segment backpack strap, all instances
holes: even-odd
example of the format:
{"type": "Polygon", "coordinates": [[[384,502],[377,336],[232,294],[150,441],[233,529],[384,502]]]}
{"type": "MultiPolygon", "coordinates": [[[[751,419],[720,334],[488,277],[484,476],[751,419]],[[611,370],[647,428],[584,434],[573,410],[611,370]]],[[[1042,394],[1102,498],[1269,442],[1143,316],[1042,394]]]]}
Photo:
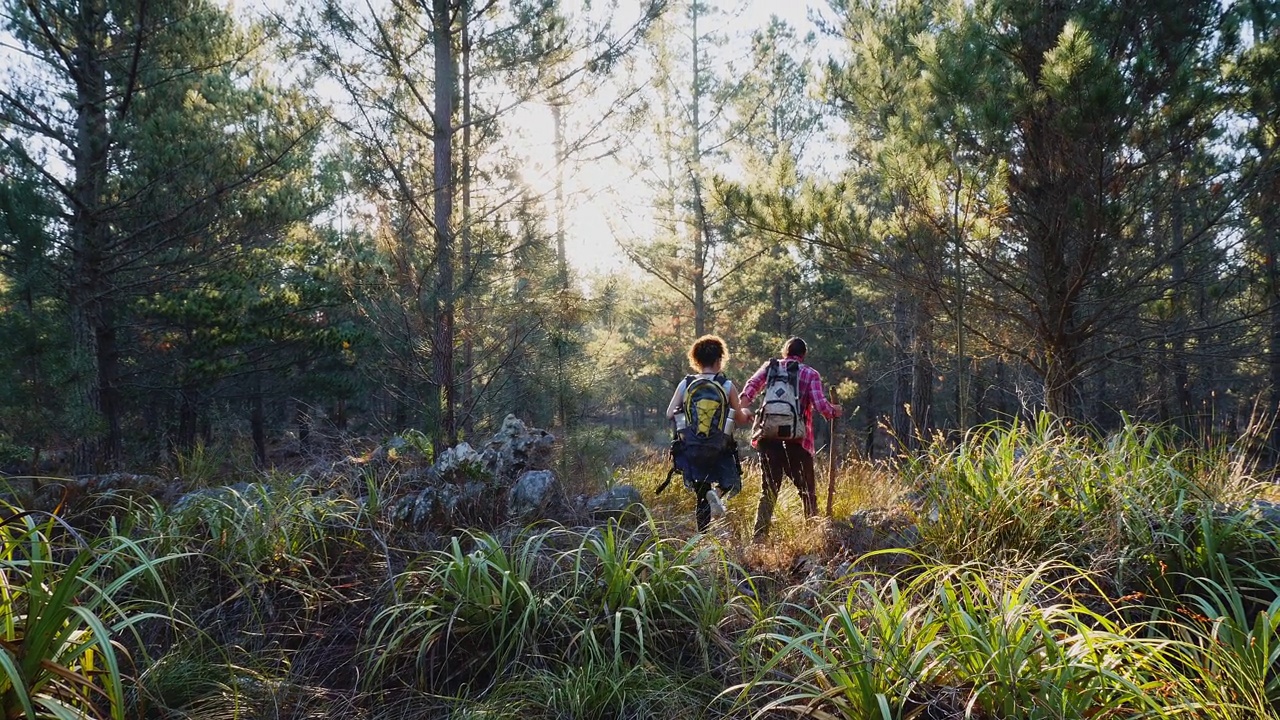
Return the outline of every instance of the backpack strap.
{"type": "Polygon", "coordinates": [[[696,375],[690,374],[685,376],[683,383],[683,387],[682,396],[679,404],[680,412],[685,412],[685,404],[688,397],[688,392],[691,384],[696,379],[696,375]]]}
{"type": "Polygon", "coordinates": [[[678,469],[673,466],[669,471],[665,479],[655,490],[655,495],[661,494],[669,485],[678,469]]]}

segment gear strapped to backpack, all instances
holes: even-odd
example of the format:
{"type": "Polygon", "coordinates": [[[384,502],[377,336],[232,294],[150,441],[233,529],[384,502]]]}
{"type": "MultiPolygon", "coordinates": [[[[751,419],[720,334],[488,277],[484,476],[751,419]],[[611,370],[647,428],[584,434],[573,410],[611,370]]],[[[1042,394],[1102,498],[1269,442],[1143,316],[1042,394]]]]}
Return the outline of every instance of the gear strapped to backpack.
{"type": "Polygon", "coordinates": [[[761,396],[764,400],[753,434],[756,439],[802,440],[806,434],[806,425],[800,409],[799,377],[801,364],[796,360],[780,360],[775,358],[769,362],[764,390],[761,396]]]}
{"type": "Polygon", "coordinates": [[[666,480],[657,491],[663,491],[676,471],[695,476],[704,476],[714,472],[727,454],[734,451],[730,427],[726,426],[732,412],[727,389],[728,381],[723,375],[717,374],[710,378],[697,375],[686,376],[684,383],[684,396],[681,406],[683,426],[677,425],[671,449],[673,467],[666,480]]]}

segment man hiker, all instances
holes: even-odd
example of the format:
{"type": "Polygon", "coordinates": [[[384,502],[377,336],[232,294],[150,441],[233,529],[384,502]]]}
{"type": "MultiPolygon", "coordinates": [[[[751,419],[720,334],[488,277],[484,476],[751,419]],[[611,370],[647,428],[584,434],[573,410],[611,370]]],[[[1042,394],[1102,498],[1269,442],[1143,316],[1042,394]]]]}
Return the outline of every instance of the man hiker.
{"type": "Polygon", "coordinates": [[[818,514],[814,460],[812,413],[815,408],[827,419],[841,416],[842,408],[829,402],[824,393],[820,373],[803,362],[808,348],[803,339],[793,336],[782,345],[781,358],[768,360],[745,384],[740,395],[741,406],[748,407],[758,395],[762,398],[751,440],[761,455],[763,482],[754,531],[755,540],[763,540],[768,534],[774,509],[784,473],[795,484],[802,500],[805,515],[810,518],[818,514]]]}
{"type": "Polygon", "coordinates": [[[713,516],[723,515],[725,511],[720,495],[741,489],[741,474],[736,445],[732,437],[733,428],[750,422],[751,414],[742,409],[737,388],[721,373],[729,354],[724,341],[716,335],[705,335],[693,343],[688,353],[688,360],[695,374],[686,376],[677,386],[667,409],[667,417],[675,422],[675,439],[672,445],[673,465],[683,474],[684,483],[698,497],[695,517],[698,531],[704,531],[713,516]]]}

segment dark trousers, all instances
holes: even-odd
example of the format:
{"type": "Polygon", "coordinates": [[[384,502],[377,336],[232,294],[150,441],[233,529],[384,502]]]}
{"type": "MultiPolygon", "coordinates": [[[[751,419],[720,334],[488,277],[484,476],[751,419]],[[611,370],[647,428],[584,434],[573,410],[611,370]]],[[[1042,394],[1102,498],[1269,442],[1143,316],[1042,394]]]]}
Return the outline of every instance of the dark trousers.
{"type": "Polygon", "coordinates": [[[805,515],[811,517],[818,515],[815,472],[813,455],[798,442],[775,440],[760,440],[756,445],[761,457],[763,479],[761,496],[756,518],[754,533],[755,539],[761,539],[768,535],[773,513],[784,475],[790,478],[795,485],[801,498],[805,515]]]}
{"type": "Polygon", "coordinates": [[[704,471],[686,470],[683,474],[685,485],[695,493],[696,501],[695,519],[698,531],[703,531],[709,526],[711,518],[711,508],[706,496],[708,491],[717,486],[721,495],[731,492],[738,492],[741,488],[741,473],[736,446],[735,445],[718,460],[714,466],[704,471]]]}
{"type": "Polygon", "coordinates": [[[712,483],[708,482],[693,483],[693,490],[696,496],[696,502],[695,517],[697,529],[700,532],[706,530],[710,523],[711,517],[711,512],[710,505],[705,494],[712,488],[712,483]]]}

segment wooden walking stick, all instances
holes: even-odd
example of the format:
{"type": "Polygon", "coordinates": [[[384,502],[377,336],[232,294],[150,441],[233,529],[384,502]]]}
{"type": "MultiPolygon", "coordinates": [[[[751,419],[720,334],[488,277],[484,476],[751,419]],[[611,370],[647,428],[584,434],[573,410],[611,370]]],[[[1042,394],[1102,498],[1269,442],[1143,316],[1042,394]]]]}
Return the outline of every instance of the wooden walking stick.
{"type": "MultiPolygon", "coordinates": [[[[836,455],[836,449],[837,417],[831,417],[830,422],[830,428],[828,468],[828,484],[826,508],[826,514],[829,518],[833,516],[833,503],[835,483],[836,455]]],[[[836,389],[833,385],[830,389],[830,401],[833,405],[837,405],[838,401],[836,389]]]]}

